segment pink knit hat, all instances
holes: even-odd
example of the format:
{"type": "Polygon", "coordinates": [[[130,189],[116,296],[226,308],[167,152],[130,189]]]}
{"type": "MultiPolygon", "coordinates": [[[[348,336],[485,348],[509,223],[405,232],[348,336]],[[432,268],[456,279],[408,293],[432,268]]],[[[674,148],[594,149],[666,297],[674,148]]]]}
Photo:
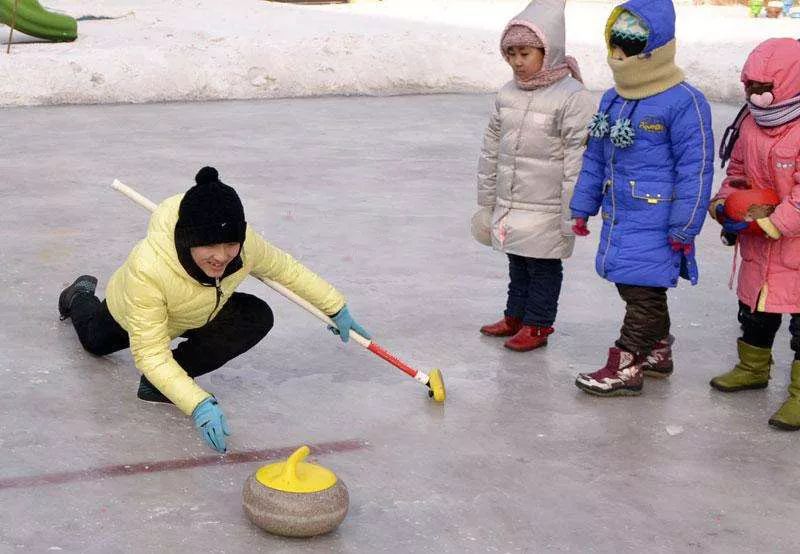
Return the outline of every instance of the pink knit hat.
{"type": "Polygon", "coordinates": [[[513,46],[525,46],[540,48],[545,52],[542,69],[526,81],[522,81],[515,77],[516,85],[523,90],[532,90],[548,86],[571,74],[577,80],[583,83],[576,59],[570,56],[566,56],[563,62],[552,67],[548,58],[547,36],[527,21],[512,19],[506,27],[501,39],[501,48],[502,56],[508,61],[507,49],[513,46]]]}
{"type": "Polygon", "coordinates": [[[501,48],[504,55],[510,47],[521,47],[525,46],[544,49],[544,44],[540,37],[529,27],[522,25],[511,25],[504,34],[501,43],[501,48]]]}

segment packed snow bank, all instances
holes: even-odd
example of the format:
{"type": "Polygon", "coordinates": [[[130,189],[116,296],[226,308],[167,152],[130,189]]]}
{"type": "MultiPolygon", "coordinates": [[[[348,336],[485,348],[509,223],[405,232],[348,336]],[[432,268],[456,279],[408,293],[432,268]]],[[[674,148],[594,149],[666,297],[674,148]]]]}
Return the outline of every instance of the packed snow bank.
{"type": "MultiPolygon", "coordinates": [[[[66,44],[21,43],[12,45],[11,56],[0,51],[0,105],[174,101],[284,97],[341,94],[387,95],[409,93],[484,92],[496,90],[510,75],[498,52],[499,33],[506,21],[528,3],[524,0],[393,0],[329,6],[300,6],[253,0],[172,0],[100,1],[50,0],[46,5],[74,16],[91,15],[115,18],[80,21],[78,41],[66,44]]],[[[747,54],[759,41],[772,36],[800,36],[800,20],[749,20],[746,8],[678,6],[679,60],[690,80],[715,100],[738,102],[742,95],[737,75],[747,54]]],[[[602,32],[611,3],[571,2],[567,5],[568,51],[579,60],[587,86],[598,91],[612,84],[605,60],[602,32]]],[[[5,43],[7,28],[3,26],[0,38],[5,43]]]]}

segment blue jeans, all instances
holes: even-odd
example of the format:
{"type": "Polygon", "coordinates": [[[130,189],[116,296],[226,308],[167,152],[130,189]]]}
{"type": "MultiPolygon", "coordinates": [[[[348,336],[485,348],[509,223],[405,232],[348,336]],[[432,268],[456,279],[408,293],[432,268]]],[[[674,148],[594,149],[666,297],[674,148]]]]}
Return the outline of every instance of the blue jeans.
{"type": "Polygon", "coordinates": [[[556,318],[558,302],[563,279],[563,267],[561,259],[549,259],[529,258],[508,253],[510,283],[509,281],[507,307],[505,312],[506,316],[522,319],[524,325],[544,327],[552,326],[556,318]]]}

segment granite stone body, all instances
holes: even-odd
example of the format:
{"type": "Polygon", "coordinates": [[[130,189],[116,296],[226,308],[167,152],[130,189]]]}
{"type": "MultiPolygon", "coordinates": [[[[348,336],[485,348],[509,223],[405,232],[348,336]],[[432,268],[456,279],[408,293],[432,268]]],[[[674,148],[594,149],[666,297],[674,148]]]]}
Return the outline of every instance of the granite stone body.
{"type": "Polygon", "coordinates": [[[254,472],[245,483],[243,493],[243,508],[249,519],[258,527],[272,534],[290,537],[309,537],[328,533],[337,527],[345,518],[349,505],[349,492],[341,478],[330,488],[315,493],[295,493],[281,491],[267,487],[257,480],[254,472]]]}

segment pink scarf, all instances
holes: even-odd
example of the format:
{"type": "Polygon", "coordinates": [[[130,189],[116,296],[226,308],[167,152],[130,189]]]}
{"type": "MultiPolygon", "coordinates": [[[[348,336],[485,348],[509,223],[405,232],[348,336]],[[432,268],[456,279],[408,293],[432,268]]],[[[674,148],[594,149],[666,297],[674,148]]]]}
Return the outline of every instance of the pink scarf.
{"type": "Polygon", "coordinates": [[[559,81],[570,74],[578,81],[583,82],[578,65],[577,60],[571,56],[565,56],[565,63],[560,64],[550,68],[541,70],[528,80],[520,80],[515,77],[515,81],[518,87],[523,90],[532,90],[547,87],[559,81]]]}
{"type": "MultiPolygon", "coordinates": [[[[506,50],[511,46],[529,46],[543,49],[545,53],[544,62],[546,66],[548,52],[546,35],[530,22],[522,20],[513,20],[505,27],[501,40],[501,51],[503,56],[507,61],[506,50]]],[[[515,75],[515,82],[520,89],[528,91],[547,87],[559,81],[570,74],[578,81],[583,83],[577,60],[571,56],[565,56],[565,61],[555,66],[544,68],[527,80],[520,80],[515,75]]]]}

